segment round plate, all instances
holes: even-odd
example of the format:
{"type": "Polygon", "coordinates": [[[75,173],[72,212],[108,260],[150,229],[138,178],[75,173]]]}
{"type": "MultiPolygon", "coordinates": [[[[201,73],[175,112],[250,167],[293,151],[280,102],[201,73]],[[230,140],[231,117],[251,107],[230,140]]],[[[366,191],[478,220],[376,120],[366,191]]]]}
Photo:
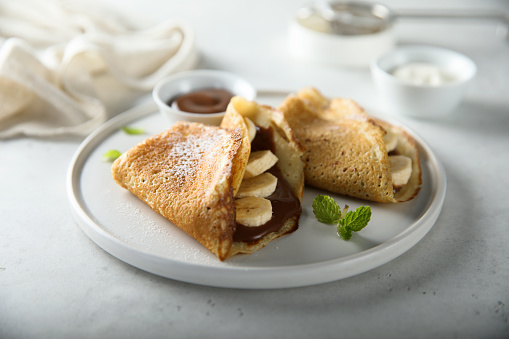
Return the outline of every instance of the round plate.
{"type": "Polygon", "coordinates": [[[110,171],[111,163],[102,161],[103,154],[112,149],[124,152],[151,135],[159,133],[169,127],[169,123],[157,110],[155,103],[132,109],[112,119],[87,137],[76,152],[67,174],[67,189],[73,213],[82,230],[99,246],[117,258],[143,270],[172,279],[209,286],[256,289],[297,287],[334,281],[367,271],[390,261],[414,246],[432,227],[440,214],[446,192],[446,178],[445,171],[432,152],[419,136],[407,129],[419,146],[423,176],[423,186],[418,196],[410,202],[395,204],[382,204],[336,195],[306,186],[302,204],[303,208],[298,231],[273,241],[264,248],[250,255],[236,255],[223,263],[196,241],[113,181],[110,171]],[[346,203],[351,211],[362,205],[371,205],[372,216],[369,225],[346,242],[337,236],[335,226],[320,223],[315,219],[312,209],[312,201],[317,194],[332,195],[342,208],[346,203]],[[122,126],[145,128],[144,135],[129,135],[121,130],[122,126]]]}

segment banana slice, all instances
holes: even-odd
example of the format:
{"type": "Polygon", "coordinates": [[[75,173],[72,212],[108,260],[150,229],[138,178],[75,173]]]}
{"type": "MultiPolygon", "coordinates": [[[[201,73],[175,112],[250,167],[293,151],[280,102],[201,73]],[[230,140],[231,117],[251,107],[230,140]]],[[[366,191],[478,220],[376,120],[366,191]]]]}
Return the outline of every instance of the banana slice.
{"type": "Polygon", "coordinates": [[[384,139],[387,151],[388,152],[390,152],[394,150],[397,146],[398,142],[397,137],[395,134],[388,130],[385,131],[388,132],[384,135],[384,139]]]}
{"type": "Polygon", "coordinates": [[[250,142],[252,142],[254,139],[256,135],[256,127],[254,123],[249,118],[245,117],[244,119],[246,124],[248,128],[248,134],[250,142]]]}
{"type": "Polygon", "coordinates": [[[277,178],[273,175],[269,173],[263,173],[257,176],[249,178],[245,178],[242,182],[236,196],[238,198],[242,198],[250,196],[259,197],[266,197],[270,195],[275,191],[277,184],[277,178]]]}
{"type": "Polygon", "coordinates": [[[251,152],[248,162],[245,169],[244,179],[254,177],[261,174],[275,165],[278,159],[270,150],[266,150],[262,151],[251,152]]]}
{"type": "Polygon", "coordinates": [[[408,181],[411,175],[412,171],[412,160],[408,157],[401,155],[396,155],[392,156],[389,156],[392,177],[393,187],[398,188],[404,186],[408,181]]]}
{"type": "Polygon", "coordinates": [[[270,201],[266,199],[259,197],[246,197],[234,201],[236,212],[236,221],[244,226],[253,227],[259,226],[264,224],[269,221],[272,217],[272,206],[270,201]]]}

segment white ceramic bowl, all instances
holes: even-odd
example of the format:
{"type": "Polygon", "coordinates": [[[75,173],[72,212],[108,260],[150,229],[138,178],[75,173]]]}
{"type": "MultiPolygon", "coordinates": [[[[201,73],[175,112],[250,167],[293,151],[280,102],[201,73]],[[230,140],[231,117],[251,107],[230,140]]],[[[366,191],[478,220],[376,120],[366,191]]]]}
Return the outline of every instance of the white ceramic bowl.
{"type": "Polygon", "coordinates": [[[171,107],[168,103],[170,100],[179,96],[199,89],[216,88],[228,90],[235,95],[241,96],[249,100],[254,100],[256,96],[256,90],[250,83],[236,75],[225,71],[215,70],[195,70],[180,72],[159,81],[153,89],[153,98],[158,106],[160,111],[167,119],[172,124],[178,121],[186,121],[199,122],[210,125],[219,125],[225,113],[226,112],[214,113],[192,113],[181,111],[171,107]]]}
{"type": "Polygon", "coordinates": [[[459,105],[463,98],[466,89],[469,83],[475,75],[477,69],[475,64],[471,59],[464,55],[448,49],[432,46],[411,45],[398,47],[374,60],[371,65],[371,71],[374,83],[389,114],[425,118],[435,118],[447,116],[459,105]],[[391,73],[398,67],[412,63],[422,63],[433,64],[454,77],[454,81],[446,82],[437,85],[421,84],[416,84],[397,77],[391,73]]]}

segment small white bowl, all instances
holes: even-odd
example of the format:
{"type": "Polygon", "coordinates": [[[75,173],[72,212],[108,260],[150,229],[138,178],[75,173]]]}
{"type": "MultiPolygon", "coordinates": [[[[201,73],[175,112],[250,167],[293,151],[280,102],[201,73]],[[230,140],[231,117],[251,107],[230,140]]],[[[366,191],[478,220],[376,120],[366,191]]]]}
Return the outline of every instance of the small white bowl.
{"type": "Polygon", "coordinates": [[[371,71],[374,83],[389,113],[397,115],[424,118],[436,118],[446,116],[453,112],[462,100],[466,89],[476,73],[477,67],[471,59],[464,55],[448,49],[431,46],[410,45],[398,47],[374,60],[371,65],[371,71]],[[428,84],[417,84],[393,75],[392,72],[398,67],[415,63],[433,64],[447,74],[452,76],[453,80],[434,85],[428,84]]]}
{"type": "Polygon", "coordinates": [[[250,83],[236,75],[225,71],[215,70],[195,70],[180,72],[159,81],[153,89],[153,98],[158,106],[160,111],[168,120],[172,124],[178,121],[186,121],[199,122],[210,125],[219,125],[224,117],[225,112],[213,113],[192,113],[181,111],[170,106],[169,101],[181,95],[198,90],[203,89],[214,88],[227,90],[236,95],[241,96],[249,100],[254,100],[256,97],[256,90],[250,83]]]}

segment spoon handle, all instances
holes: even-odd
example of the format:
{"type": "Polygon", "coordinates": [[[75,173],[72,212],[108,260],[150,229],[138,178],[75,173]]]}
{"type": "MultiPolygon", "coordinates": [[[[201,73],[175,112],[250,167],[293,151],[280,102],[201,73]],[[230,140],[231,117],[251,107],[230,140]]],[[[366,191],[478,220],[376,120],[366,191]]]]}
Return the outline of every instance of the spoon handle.
{"type": "Polygon", "coordinates": [[[400,10],[396,11],[393,11],[394,19],[422,19],[463,20],[478,20],[498,22],[499,26],[498,27],[497,34],[504,40],[509,41],[509,14],[504,12],[499,12],[487,10],[400,10]]]}
{"type": "Polygon", "coordinates": [[[476,19],[497,21],[504,24],[509,25],[509,15],[505,13],[483,10],[399,10],[397,11],[393,11],[396,18],[401,19],[476,19]]]}

